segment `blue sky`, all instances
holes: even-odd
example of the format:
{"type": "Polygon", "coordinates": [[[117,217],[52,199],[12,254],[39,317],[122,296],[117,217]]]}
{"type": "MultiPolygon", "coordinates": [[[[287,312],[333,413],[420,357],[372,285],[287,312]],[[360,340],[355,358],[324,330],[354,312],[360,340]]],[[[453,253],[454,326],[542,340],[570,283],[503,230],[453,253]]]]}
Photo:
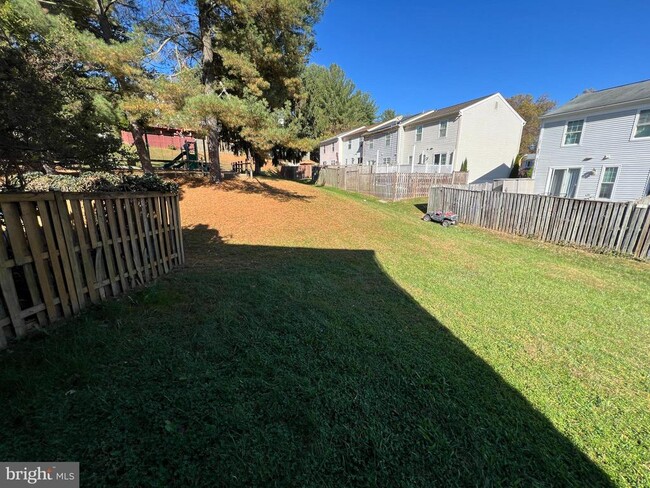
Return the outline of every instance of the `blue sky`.
{"type": "Polygon", "coordinates": [[[545,94],[562,104],[587,88],[601,89],[650,78],[650,2],[637,0],[492,1],[456,0],[446,1],[424,0],[331,0],[317,31],[318,50],[312,57],[313,62],[324,65],[339,64],[359,88],[371,94],[381,110],[391,108],[402,114],[421,112],[426,109],[442,107],[499,91],[506,97],[518,93],[545,94]]]}

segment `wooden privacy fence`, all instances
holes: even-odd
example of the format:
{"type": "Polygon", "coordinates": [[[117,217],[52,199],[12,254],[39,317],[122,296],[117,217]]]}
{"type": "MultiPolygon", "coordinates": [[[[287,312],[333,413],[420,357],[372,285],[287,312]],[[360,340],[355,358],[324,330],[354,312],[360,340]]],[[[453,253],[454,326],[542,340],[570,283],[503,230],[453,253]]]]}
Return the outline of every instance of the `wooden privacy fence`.
{"type": "Polygon", "coordinates": [[[353,167],[321,168],[318,174],[317,186],[331,186],[345,190],[368,194],[387,200],[398,200],[428,196],[431,185],[462,184],[467,184],[467,172],[441,173],[378,173],[368,172],[371,167],[357,166],[353,167]]]}
{"type": "Polygon", "coordinates": [[[650,258],[650,212],[646,205],[638,205],[634,202],[613,202],[573,199],[538,195],[464,190],[434,186],[429,193],[428,211],[447,210],[457,212],[460,222],[509,233],[532,237],[549,242],[571,244],[605,251],[609,250],[631,255],[646,260],[650,258]]]}
{"type": "Polygon", "coordinates": [[[148,192],[144,193],[71,193],[50,192],[0,195],[2,237],[0,241],[0,283],[3,297],[0,306],[0,348],[6,347],[8,337],[23,337],[33,326],[42,327],[62,317],[69,317],[91,303],[95,304],[157,278],[184,262],[178,195],[148,192]]]}

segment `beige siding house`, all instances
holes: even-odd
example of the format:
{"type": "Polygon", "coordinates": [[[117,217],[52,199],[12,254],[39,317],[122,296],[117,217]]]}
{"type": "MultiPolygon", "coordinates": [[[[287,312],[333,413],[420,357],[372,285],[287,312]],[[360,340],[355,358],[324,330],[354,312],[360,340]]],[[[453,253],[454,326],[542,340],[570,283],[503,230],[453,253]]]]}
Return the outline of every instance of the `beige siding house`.
{"type": "Polygon", "coordinates": [[[450,172],[459,170],[463,161],[467,158],[470,183],[484,182],[507,177],[510,171],[511,164],[518,152],[523,128],[525,122],[500,93],[490,95],[438,110],[432,110],[410,118],[403,122],[403,141],[399,158],[401,165],[410,165],[416,172],[418,167],[425,167],[427,172],[450,172]]]}

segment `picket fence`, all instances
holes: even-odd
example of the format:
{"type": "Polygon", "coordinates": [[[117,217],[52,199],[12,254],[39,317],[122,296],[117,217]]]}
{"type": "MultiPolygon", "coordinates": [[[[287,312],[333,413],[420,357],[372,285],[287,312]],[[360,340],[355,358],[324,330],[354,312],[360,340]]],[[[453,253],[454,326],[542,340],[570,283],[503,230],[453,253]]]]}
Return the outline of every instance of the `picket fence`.
{"type": "Polygon", "coordinates": [[[8,339],[24,336],[32,328],[45,326],[58,319],[71,316],[91,303],[95,304],[153,280],[184,263],[184,255],[178,195],[161,193],[49,193],[0,194],[2,237],[0,241],[0,285],[3,293],[0,308],[0,349],[6,347],[8,339]]]}
{"type": "Polygon", "coordinates": [[[602,251],[613,251],[634,256],[646,260],[650,258],[650,212],[647,205],[641,205],[634,202],[612,202],[574,199],[539,195],[464,190],[445,187],[432,187],[429,194],[428,211],[446,210],[456,212],[460,222],[508,233],[537,238],[543,241],[576,245],[602,251]]]}
{"type": "Polygon", "coordinates": [[[334,167],[321,168],[318,174],[317,185],[334,187],[345,190],[367,194],[386,200],[400,200],[428,196],[431,185],[467,184],[467,172],[439,173],[378,173],[372,172],[372,167],[356,166],[342,166],[333,168],[334,167]]]}

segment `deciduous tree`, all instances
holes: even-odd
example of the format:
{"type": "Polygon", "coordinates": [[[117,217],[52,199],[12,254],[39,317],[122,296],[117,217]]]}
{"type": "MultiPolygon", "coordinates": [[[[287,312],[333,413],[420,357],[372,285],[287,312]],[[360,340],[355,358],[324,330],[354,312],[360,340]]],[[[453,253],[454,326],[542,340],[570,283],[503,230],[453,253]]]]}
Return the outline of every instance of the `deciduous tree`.
{"type": "Polygon", "coordinates": [[[543,95],[535,99],[531,94],[518,94],[507,99],[510,104],[526,122],[523,131],[521,143],[519,150],[520,154],[525,154],[530,152],[530,147],[536,146],[539,137],[540,129],[540,122],[539,118],[544,114],[556,106],[556,102],[543,95]]]}

